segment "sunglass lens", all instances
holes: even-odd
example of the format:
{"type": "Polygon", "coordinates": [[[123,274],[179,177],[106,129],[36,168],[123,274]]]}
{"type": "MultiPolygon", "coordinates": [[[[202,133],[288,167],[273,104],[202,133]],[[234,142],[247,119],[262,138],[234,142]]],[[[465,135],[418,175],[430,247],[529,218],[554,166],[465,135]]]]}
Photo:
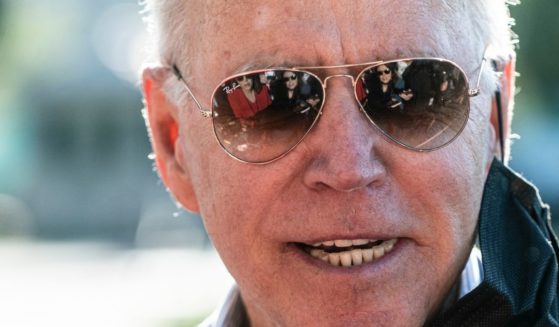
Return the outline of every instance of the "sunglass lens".
{"type": "Polygon", "coordinates": [[[382,130],[385,135],[404,146],[418,150],[432,150],[448,144],[458,136],[467,122],[469,111],[469,98],[467,94],[468,87],[467,80],[462,70],[454,64],[448,61],[433,59],[420,59],[414,60],[389,62],[382,65],[367,69],[357,78],[356,95],[363,109],[371,121],[382,130]],[[393,71],[392,77],[388,80],[376,71],[393,71]]]}
{"type": "Polygon", "coordinates": [[[242,161],[256,163],[262,163],[271,161],[287,153],[300,142],[316,121],[324,98],[323,90],[320,81],[313,75],[301,72],[288,70],[267,70],[239,76],[227,80],[214,91],[213,100],[213,119],[215,134],[222,147],[234,157],[242,161]],[[289,79],[298,83],[285,83],[285,79],[289,79]]]}

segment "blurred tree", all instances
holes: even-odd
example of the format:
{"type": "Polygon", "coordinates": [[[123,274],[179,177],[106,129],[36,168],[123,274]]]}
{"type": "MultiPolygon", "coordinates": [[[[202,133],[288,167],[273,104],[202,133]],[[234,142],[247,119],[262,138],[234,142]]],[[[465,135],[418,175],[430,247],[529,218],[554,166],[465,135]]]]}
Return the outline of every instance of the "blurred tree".
{"type": "Polygon", "coordinates": [[[557,62],[559,51],[559,30],[556,26],[557,15],[559,14],[559,0],[540,0],[536,1],[525,1],[520,5],[511,7],[511,13],[516,21],[516,26],[512,28],[519,36],[519,42],[517,68],[520,74],[518,81],[521,91],[520,96],[534,97],[533,101],[541,102],[541,107],[545,110],[546,114],[559,116],[559,110],[556,110],[559,105],[559,66],[557,62]]]}
{"type": "MultiPolygon", "coordinates": [[[[4,32],[4,21],[5,9],[4,0],[0,0],[0,48],[1,50],[3,46],[3,42],[4,36],[3,38],[4,32]]],[[[0,54],[1,56],[1,51],[0,54]]]]}

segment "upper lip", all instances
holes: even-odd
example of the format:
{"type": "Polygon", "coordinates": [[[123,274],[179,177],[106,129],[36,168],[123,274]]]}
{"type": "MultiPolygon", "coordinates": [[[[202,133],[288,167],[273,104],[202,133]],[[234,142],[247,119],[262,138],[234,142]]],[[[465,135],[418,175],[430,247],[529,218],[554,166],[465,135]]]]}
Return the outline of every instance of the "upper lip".
{"type": "Polygon", "coordinates": [[[316,244],[335,241],[348,240],[354,241],[365,240],[372,241],[387,240],[397,238],[401,238],[401,236],[392,235],[384,234],[357,234],[355,235],[337,235],[318,237],[309,238],[304,240],[294,240],[293,243],[300,243],[312,246],[316,244]]]}
{"type": "Polygon", "coordinates": [[[317,247],[322,245],[325,246],[330,246],[345,247],[355,245],[361,245],[366,244],[370,242],[375,242],[380,240],[377,239],[341,239],[337,240],[331,240],[310,244],[304,243],[307,245],[313,246],[317,247]]]}

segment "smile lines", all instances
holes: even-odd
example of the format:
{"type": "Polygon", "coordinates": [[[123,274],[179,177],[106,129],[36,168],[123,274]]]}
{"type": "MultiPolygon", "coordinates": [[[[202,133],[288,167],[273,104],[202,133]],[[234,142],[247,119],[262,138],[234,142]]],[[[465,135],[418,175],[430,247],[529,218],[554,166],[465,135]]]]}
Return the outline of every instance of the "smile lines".
{"type": "Polygon", "coordinates": [[[392,251],[398,240],[397,238],[388,240],[370,240],[366,239],[346,240],[340,240],[328,241],[312,244],[304,244],[303,249],[313,257],[329,263],[334,266],[350,267],[362,265],[362,264],[375,261],[381,258],[388,253],[392,251]]]}

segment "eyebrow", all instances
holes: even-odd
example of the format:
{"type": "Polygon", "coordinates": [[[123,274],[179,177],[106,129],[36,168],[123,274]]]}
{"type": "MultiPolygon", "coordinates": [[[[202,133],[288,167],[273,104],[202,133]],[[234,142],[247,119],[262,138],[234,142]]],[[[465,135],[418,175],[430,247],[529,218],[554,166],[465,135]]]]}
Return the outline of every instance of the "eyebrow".
{"type": "Polygon", "coordinates": [[[233,70],[233,74],[237,74],[249,71],[259,70],[263,70],[271,68],[289,68],[298,67],[303,66],[291,61],[284,60],[280,61],[269,61],[267,62],[257,61],[240,65],[235,69],[233,70]]]}

